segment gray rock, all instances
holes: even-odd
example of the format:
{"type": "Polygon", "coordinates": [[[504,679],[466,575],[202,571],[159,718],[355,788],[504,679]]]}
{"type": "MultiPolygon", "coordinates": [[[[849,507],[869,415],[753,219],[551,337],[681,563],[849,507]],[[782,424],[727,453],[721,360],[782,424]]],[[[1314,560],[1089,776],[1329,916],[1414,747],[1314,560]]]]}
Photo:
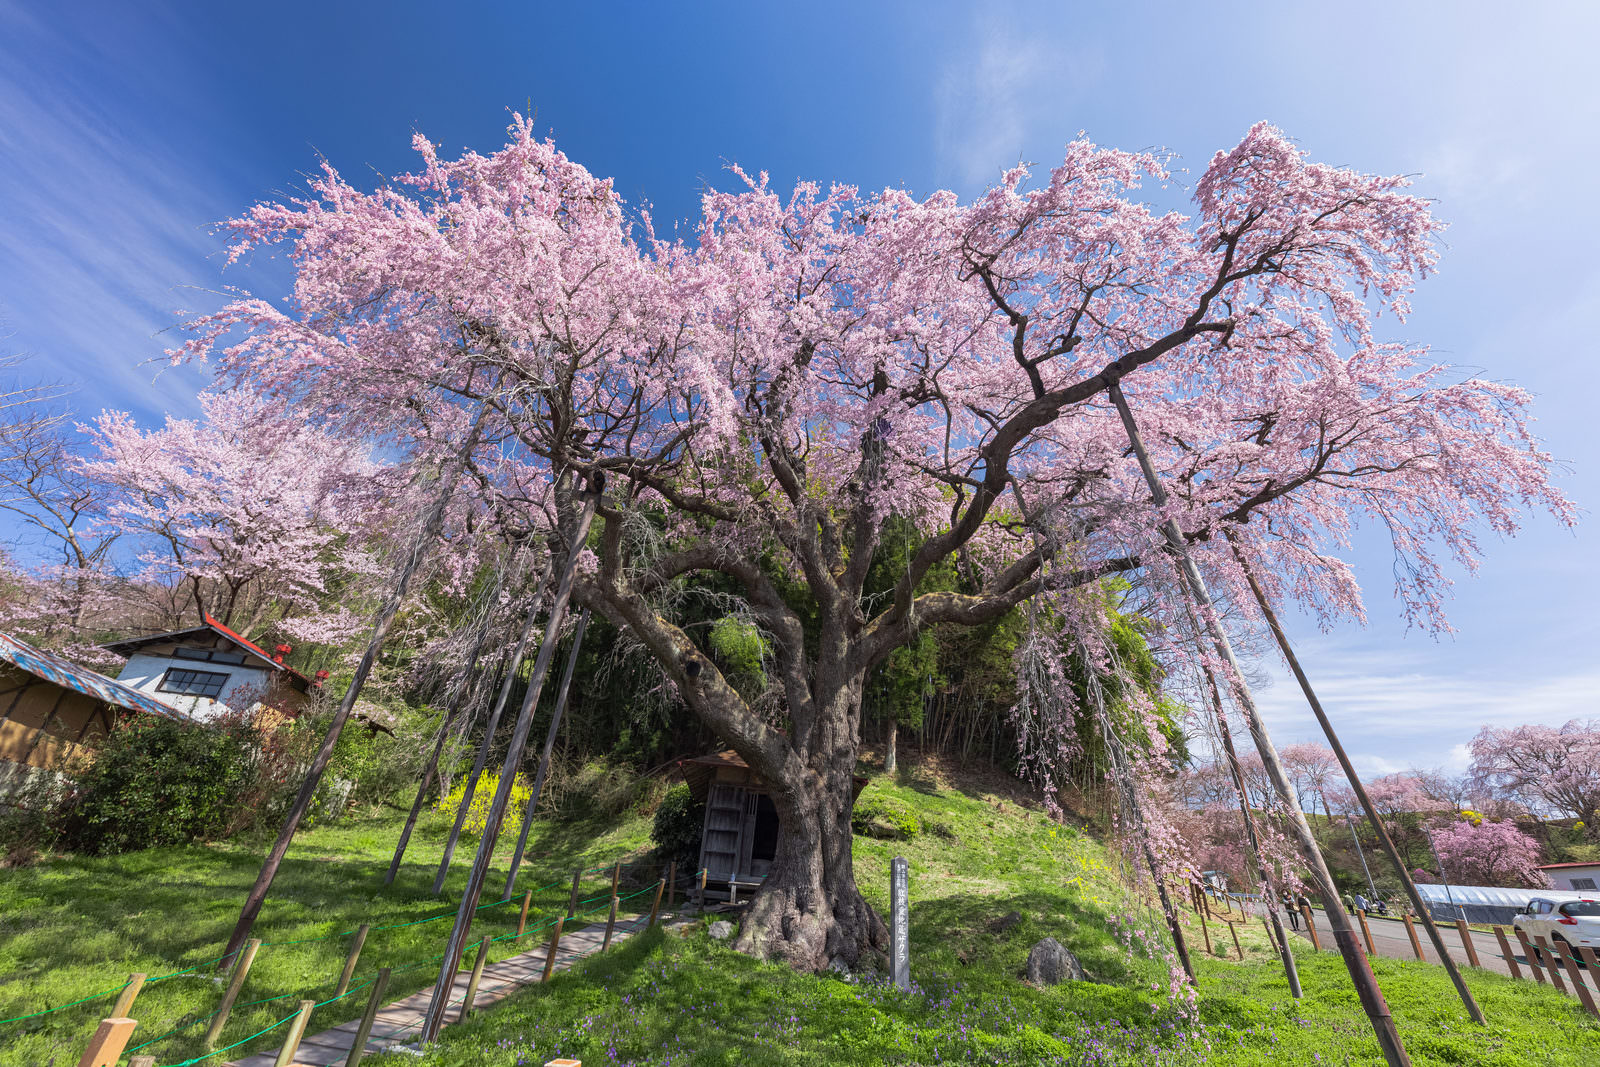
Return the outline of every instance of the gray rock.
{"type": "Polygon", "coordinates": [[[1036,943],[1031,949],[1026,963],[1025,974],[1028,981],[1037,985],[1053,985],[1065,980],[1085,981],[1085,973],[1078,959],[1054,938],[1048,937],[1036,943]]]}
{"type": "Polygon", "coordinates": [[[1022,915],[1016,911],[1012,911],[999,918],[990,922],[989,928],[992,933],[1003,936],[1008,933],[1023,921],[1022,915]]]}
{"type": "Polygon", "coordinates": [[[734,935],[734,926],[730,922],[723,920],[718,920],[710,925],[708,932],[713,939],[722,940],[726,940],[734,935]]]}
{"type": "Polygon", "coordinates": [[[874,817],[867,822],[863,832],[867,836],[881,840],[899,840],[905,836],[901,827],[894,823],[880,817],[874,817]]]}
{"type": "Polygon", "coordinates": [[[841,956],[835,956],[829,960],[827,967],[829,971],[842,976],[850,975],[851,969],[848,963],[841,956]]]}

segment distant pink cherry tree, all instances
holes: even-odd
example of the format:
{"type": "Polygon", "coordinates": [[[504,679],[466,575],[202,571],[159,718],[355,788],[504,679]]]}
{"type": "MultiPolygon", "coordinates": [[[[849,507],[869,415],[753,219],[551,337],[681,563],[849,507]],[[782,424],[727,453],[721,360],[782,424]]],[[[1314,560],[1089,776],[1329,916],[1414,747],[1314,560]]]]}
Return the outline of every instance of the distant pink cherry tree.
{"type": "Polygon", "coordinates": [[[83,464],[84,473],[107,489],[105,524],[139,545],[140,579],[173,590],[191,620],[209,614],[243,631],[254,631],[268,621],[298,622],[312,636],[331,641],[346,636],[320,618],[332,576],[364,573],[372,567],[361,533],[375,517],[383,475],[364,450],[283,411],[281,405],[255,394],[202,394],[200,419],[168,418],[162,428],[145,432],[124,412],[105,412],[91,427],[95,454],[83,464]]]}
{"type": "MultiPolygon", "coordinates": [[[[470,471],[484,496],[548,526],[571,523],[581,483],[605,480],[606,494],[576,596],[644,646],[681,698],[769,784],[784,833],[739,935],[742,949],[816,970],[886,947],[886,928],[856,889],[849,817],[865,675],[929,627],[982,625],[1028,602],[1049,601],[1027,646],[1046,658],[1083,654],[1110,674],[1103,595],[1074,596],[1109,575],[1165,568],[1156,523],[1171,517],[1221,595],[1249,599],[1222,532],[1230,528],[1269,592],[1330,616],[1363,612],[1353,573],[1333,554],[1361,521],[1390,532],[1405,609],[1425,625],[1440,625],[1450,560],[1471,567],[1482,525],[1509,534],[1532,506],[1571,516],[1526,425],[1524,392],[1459,375],[1373,333],[1379,311],[1403,315],[1412,285],[1433,268],[1436,222],[1403,181],[1313,163],[1279,131],[1261,124],[1202,169],[1189,214],[1154,209],[1144,187],[1173,180],[1161,159],[1074,142],[1047,173],[1016,166],[978,198],[802,183],[788,196],[735,168],[730,189],[707,192],[693,240],[670,240],[519,117],[503,150],[448,159],[419,136],[420,169],[365,192],[326,167],[301,199],[262,204],[230,223],[235,257],[266,246],[285,251],[298,271],[290,304],[244,298],[191,324],[194,337],[176,357],[216,358],[227,380],[292,401],[300,415],[352,438],[393,442],[417,418],[456,428],[486,410],[491,424],[470,471]],[[728,606],[769,641],[780,719],[745,702],[674,605],[690,575],[710,576],[731,590],[728,606]],[[1126,392],[1173,498],[1158,516],[1106,393],[1115,384],[1126,392]],[[885,597],[865,596],[867,573],[889,522],[913,530],[904,573],[885,597]],[[954,561],[960,587],[932,588],[924,579],[954,561]]],[[[1079,707],[1056,690],[1025,698],[1034,759],[1058,759],[1079,707]]],[[[1134,741],[1162,767],[1153,702],[1130,699],[1134,741]]],[[[1183,607],[1154,583],[1156,619],[1177,626],[1183,607]]]]}
{"type": "Polygon", "coordinates": [[[1515,799],[1536,815],[1573,817],[1584,822],[1590,836],[1600,839],[1600,720],[1573,720],[1559,727],[1530,724],[1507,728],[1484,726],[1471,742],[1469,775],[1476,786],[1493,795],[1515,799]]]}
{"type": "Polygon", "coordinates": [[[1496,822],[1485,820],[1476,825],[1466,819],[1456,819],[1435,827],[1431,835],[1446,877],[1452,884],[1537,888],[1550,888],[1549,879],[1537,869],[1541,859],[1541,844],[1508,821],[1496,822]]]}

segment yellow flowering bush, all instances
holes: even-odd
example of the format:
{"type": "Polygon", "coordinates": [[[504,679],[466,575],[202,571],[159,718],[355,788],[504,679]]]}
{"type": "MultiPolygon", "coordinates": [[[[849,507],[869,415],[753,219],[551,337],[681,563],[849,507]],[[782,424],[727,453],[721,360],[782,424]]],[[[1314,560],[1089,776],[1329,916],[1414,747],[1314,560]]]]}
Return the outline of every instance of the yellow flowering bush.
{"type": "MultiPolygon", "coordinates": [[[[492,803],[499,787],[499,774],[486,773],[480,778],[463,824],[463,832],[470,835],[480,834],[485,828],[492,803]]],[[[531,785],[520,772],[514,781],[503,825],[519,826],[532,792],[531,785]]],[[[465,793],[468,778],[462,777],[452,790],[435,804],[434,810],[453,817],[465,793]]]]}

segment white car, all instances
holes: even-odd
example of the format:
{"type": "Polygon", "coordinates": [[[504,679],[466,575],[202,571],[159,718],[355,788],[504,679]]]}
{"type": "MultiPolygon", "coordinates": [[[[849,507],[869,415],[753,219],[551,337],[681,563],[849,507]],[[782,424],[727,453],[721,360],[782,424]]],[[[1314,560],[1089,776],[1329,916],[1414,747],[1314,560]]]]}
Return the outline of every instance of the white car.
{"type": "Polygon", "coordinates": [[[1577,959],[1582,966],[1582,954],[1568,950],[1586,946],[1600,952],[1600,900],[1558,901],[1534,898],[1513,919],[1514,928],[1523,931],[1533,944],[1535,936],[1542,936],[1553,949],[1577,959]]]}

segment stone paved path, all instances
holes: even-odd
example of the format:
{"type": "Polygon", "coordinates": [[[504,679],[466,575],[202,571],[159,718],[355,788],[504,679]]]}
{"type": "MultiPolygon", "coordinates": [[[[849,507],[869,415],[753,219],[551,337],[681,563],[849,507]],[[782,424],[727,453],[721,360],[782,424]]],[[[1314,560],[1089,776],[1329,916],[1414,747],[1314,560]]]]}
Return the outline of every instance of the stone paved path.
{"type": "MultiPolygon", "coordinates": [[[[501,1001],[519,989],[541,981],[548,937],[537,948],[486,966],[473,1002],[475,1012],[501,1001]]],[[[366,1048],[369,1055],[416,1041],[432,995],[431,985],[378,1011],[366,1048]]],[[[359,1014],[356,1019],[303,1038],[294,1062],[311,1067],[328,1067],[346,1062],[359,1022],[359,1014]]],[[[556,970],[568,969],[575,961],[598,952],[604,937],[604,921],[569,932],[564,930],[557,953],[556,970]]],[[[456,1022],[471,972],[470,968],[458,971],[452,991],[446,1016],[447,1025],[456,1022]]],[[[627,920],[619,919],[612,938],[613,946],[645,927],[647,915],[627,920]]],[[[278,1048],[228,1063],[225,1067],[273,1067],[278,1048]]],[[[464,955],[469,965],[475,953],[475,941],[464,955]]],[[[363,1004],[359,997],[351,997],[351,1004],[363,1004]]],[[[660,921],[665,922],[671,917],[663,913],[660,921]]]]}

